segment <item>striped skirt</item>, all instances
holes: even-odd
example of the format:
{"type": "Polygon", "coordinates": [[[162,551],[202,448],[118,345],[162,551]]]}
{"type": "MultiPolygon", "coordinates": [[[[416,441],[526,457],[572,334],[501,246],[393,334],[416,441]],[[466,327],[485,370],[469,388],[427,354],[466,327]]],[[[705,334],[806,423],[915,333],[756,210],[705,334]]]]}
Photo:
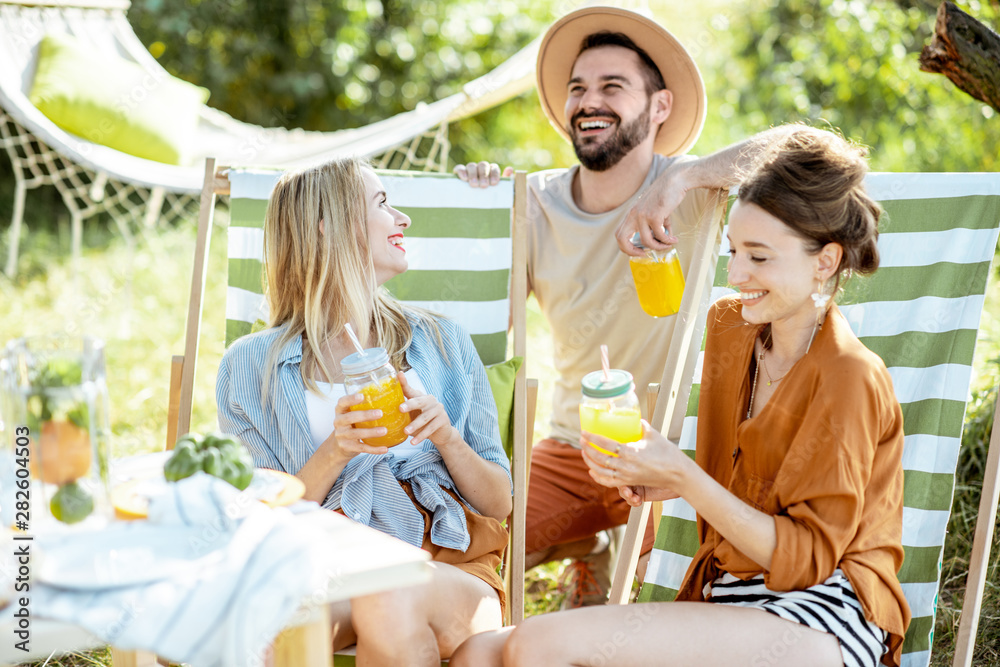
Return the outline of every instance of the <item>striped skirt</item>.
{"type": "Polygon", "coordinates": [[[743,581],[727,573],[707,586],[707,597],[711,602],[761,609],[780,617],[835,636],[839,642],[845,667],[875,667],[886,650],[886,633],[876,625],[866,620],[860,604],[849,581],[838,568],[829,578],[822,583],[801,591],[777,592],[766,589],[762,575],[743,581]]]}

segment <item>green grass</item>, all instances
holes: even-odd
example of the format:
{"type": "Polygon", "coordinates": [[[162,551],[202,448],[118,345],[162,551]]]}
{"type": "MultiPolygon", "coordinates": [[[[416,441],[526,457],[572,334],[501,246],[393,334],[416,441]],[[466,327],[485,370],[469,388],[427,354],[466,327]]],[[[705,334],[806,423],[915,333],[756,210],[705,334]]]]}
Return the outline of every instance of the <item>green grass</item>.
{"type": "Polygon", "coordinates": [[[106,667],[112,665],[112,657],[110,648],[106,647],[105,648],[87,652],[74,652],[27,664],[37,667],[106,667]]]}
{"type": "MultiPolygon", "coordinates": [[[[29,268],[12,283],[0,278],[0,302],[7,304],[6,317],[0,319],[0,342],[20,336],[62,334],[87,334],[105,339],[108,386],[112,407],[113,455],[120,456],[164,448],[170,355],[183,353],[185,327],[193,251],[194,227],[186,225],[161,231],[132,251],[116,237],[104,248],[86,248],[76,267],[68,259],[68,252],[52,252],[60,246],[47,231],[33,232],[22,246],[20,265],[29,268]],[[31,271],[31,267],[43,265],[45,271],[31,271]]],[[[215,428],[214,377],[222,351],[223,323],[219,318],[224,311],[224,278],[222,284],[215,280],[206,291],[206,316],[203,321],[193,423],[198,429],[215,428]]],[[[225,244],[218,242],[212,248],[215,266],[224,266],[225,244]]]]}
{"type": "MultiPolygon", "coordinates": [[[[30,230],[22,244],[21,271],[13,282],[0,277],[0,300],[7,316],[0,318],[0,344],[16,336],[62,332],[89,333],[107,341],[107,370],[112,409],[113,452],[116,457],[164,448],[170,355],[182,353],[195,236],[193,222],[161,229],[131,249],[118,237],[92,225],[86,230],[84,254],[75,267],[69,260],[67,225],[56,225],[57,232],[30,230]]],[[[974,388],[956,481],[954,506],[946,542],[932,665],[950,664],[963,595],[982,482],[982,474],[1000,369],[994,360],[1000,356],[1000,279],[995,278],[987,300],[987,310],[977,350],[974,388]]],[[[224,236],[221,229],[214,230],[205,300],[192,425],[197,431],[215,429],[214,380],[221,356],[224,327],[224,236]]],[[[554,371],[546,361],[552,354],[546,326],[533,301],[529,303],[528,375],[539,378],[541,386],[534,438],[544,437],[554,371]]],[[[974,664],[1000,664],[1000,597],[998,593],[1000,545],[994,542],[974,664]]],[[[532,615],[557,609],[563,598],[558,586],[564,563],[552,563],[532,570],[527,579],[527,614],[532,615]]],[[[47,663],[69,667],[110,664],[107,651],[68,656],[47,663]]],[[[225,213],[216,217],[224,223],[225,213]]]]}

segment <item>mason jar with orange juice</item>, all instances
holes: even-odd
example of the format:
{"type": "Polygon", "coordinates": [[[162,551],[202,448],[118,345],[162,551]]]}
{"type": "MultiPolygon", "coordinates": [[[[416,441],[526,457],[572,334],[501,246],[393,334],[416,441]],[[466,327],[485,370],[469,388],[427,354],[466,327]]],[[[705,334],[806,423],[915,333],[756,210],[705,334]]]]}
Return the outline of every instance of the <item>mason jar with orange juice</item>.
{"type": "Polygon", "coordinates": [[[685,282],[678,255],[675,249],[661,251],[645,248],[637,234],[631,241],[639,249],[645,249],[645,255],[641,257],[629,257],[630,265],[640,305],[645,312],[654,317],[663,317],[676,314],[679,310],[685,286],[685,282]]]}
{"type": "Polygon", "coordinates": [[[363,403],[350,407],[352,411],[379,409],[383,414],[377,419],[355,423],[355,428],[370,428],[385,427],[387,432],[381,436],[364,438],[363,442],[368,445],[392,447],[405,441],[408,436],[403,430],[411,421],[410,414],[399,409],[405,398],[394,368],[389,361],[385,348],[377,347],[349,355],[341,361],[341,367],[345,375],[345,389],[348,394],[361,393],[364,397],[363,403]]]}
{"type": "MultiPolygon", "coordinates": [[[[642,438],[641,416],[638,399],[635,393],[632,375],[626,371],[617,369],[609,369],[606,375],[603,371],[594,371],[584,377],[581,384],[582,396],[579,409],[582,430],[609,438],[623,444],[637,441],[642,438]]],[[[616,457],[616,453],[590,443],[597,451],[616,457]]]]}

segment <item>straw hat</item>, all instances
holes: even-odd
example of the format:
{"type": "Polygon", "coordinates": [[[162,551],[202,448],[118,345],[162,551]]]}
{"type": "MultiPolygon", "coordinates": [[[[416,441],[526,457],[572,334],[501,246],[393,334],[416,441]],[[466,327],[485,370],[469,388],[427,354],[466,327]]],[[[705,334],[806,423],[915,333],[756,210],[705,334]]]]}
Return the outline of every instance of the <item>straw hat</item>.
{"type": "Polygon", "coordinates": [[[568,93],[567,85],[583,39],[591,34],[602,31],[618,32],[626,35],[649,55],[660,71],[668,89],[673,93],[673,103],[670,115],[660,128],[654,146],[656,152],[667,156],[683,154],[695,143],[702,129],[706,114],[707,100],[701,75],[694,61],[677,39],[655,22],[632,11],[609,7],[587,7],[566,15],[551,26],[541,42],[536,66],[537,86],[543,111],[557,131],[569,140],[570,136],[566,130],[564,109],[568,93]]]}

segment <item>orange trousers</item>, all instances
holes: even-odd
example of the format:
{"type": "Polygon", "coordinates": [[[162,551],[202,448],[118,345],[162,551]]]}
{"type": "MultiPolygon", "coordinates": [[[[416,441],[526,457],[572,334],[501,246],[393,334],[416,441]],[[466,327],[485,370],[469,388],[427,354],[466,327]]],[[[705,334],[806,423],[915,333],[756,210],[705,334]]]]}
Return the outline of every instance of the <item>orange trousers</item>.
{"type": "MultiPolygon", "coordinates": [[[[526,552],[531,553],[554,545],[577,541],[593,536],[600,531],[627,523],[631,507],[620,496],[617,489],[600,486],[590,477],[587,466],[579,449],[558,440],[544,438],[532,448],[526,516],[526,552]]],[[[654,539],[653,524],[659,518],[651,516],[644,535],[641,554],[648,553],[652,548],[654,539]]]]}

